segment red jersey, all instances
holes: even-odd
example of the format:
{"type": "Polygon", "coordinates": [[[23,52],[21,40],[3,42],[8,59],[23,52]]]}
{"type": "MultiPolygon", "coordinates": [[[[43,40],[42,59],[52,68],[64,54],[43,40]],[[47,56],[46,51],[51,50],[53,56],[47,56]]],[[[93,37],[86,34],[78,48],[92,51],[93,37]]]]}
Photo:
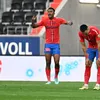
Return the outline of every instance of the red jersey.
{"type": "Polygon", "coordinates": [[[80,30],[79,34],[80,42],[84,42],[85,40],[85,38],[88,42],[88,47],[91,48],[98,48],[97,43],[96,41],[100,40],[100,31],[97,27],[93,26],[90,26],[89,28],[90,30],[87,36],[85,36],[80,30]]]}
{"type": "Polygon", "coordinates": [[[60,25],[65,23],[68,21],[64,20],[66,19],[54,17],[52,20],[48,18],[44,19],[43,19],[38,23],[36,23],[40,26],[45,26],[46,31],[46,35],[45,42],[48,43],[55,43],[53,44],[61,42],[60,41],[59,27],[60,25]]]}

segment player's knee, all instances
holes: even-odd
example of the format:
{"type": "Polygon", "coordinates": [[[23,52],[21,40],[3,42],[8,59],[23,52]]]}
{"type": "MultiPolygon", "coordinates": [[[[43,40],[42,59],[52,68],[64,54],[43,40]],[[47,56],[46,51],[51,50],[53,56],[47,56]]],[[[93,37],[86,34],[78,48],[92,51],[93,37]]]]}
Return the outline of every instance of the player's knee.
{"type": "Polygon", "coordinates": [[[86,63],[86,67],[91,66],[92,66],[92,61],[90,60],[88,61],[86,61],[85,65],[86,63]]]}
{"type": "Polygon", "coordinates": [[[86,67],[88,67],[93,66],[89,63],[86,63],[86,67]]]}
{"type": "Polygon", "coordinates": [[[50,67],[50,62],[46,62],[46,67],[50,67]]]}
{"type": "Polygon", "coordinates": [[[93,65],[89,63],[88,64],[87,62],[86,67],[91,67],[93,65]]]}
{"type": "Polygon", "coordinates": [[[59,63],[55,63],[55,68],[59,68],[59,63]]]}
{"type": "Polygon", "coordinates": [[[97,60],[96,63],[97,67],[100,67],[100,62],[99,64],[97,60]]]}

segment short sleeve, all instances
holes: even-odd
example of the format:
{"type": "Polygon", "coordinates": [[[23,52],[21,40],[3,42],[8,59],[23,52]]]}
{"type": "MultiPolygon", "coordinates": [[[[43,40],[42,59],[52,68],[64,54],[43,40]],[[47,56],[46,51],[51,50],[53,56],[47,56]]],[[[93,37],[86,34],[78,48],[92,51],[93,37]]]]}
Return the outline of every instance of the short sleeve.
{"type": "Polygon", "coordinates": [[[42,20],[37,23],[39,26],[44,26],[44,21],[42,20]]]}
{"type": "Polygon", "coordinates": [[[80,42],[84,42],[84,37],[83,37],[81,32],[78,33],[80,42]]]}
{"type": "Polygon", "coordinates": [[[59,18],[60,24],[64,24],[68,22],[64,19],[62,18],[61,18],[59,18]]]}

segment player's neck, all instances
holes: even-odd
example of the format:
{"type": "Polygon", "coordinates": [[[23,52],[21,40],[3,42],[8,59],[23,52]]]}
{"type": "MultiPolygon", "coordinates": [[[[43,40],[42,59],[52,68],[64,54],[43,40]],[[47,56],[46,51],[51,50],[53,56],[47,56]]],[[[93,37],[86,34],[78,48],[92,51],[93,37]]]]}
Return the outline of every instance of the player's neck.
{"type": "Polygon", "coordinates": [[[53,17],[52,17],[48,19],[50,19],[51,20],[55,18],[53,17]]]}

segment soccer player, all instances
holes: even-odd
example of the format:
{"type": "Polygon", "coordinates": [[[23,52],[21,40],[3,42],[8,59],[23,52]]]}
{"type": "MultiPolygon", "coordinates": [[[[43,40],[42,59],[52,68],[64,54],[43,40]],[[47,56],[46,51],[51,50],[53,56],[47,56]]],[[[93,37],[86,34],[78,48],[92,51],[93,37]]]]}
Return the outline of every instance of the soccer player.
{"type": "Polygon", "coordinates": [[[60,59],[60,44],[59,46],[60,42],[60,39],[59,28],[61,24],[70,25],[74,24],[70,21],[66,21],[66,20],[62,18],[54,17],[55,11],[55,9],[51,7],[50,8],[49,7],[47,11],[48,13],[48,17],[44,19],[43,18],[40,22],[36,23],[35,22],[36,18],[37,17],[33,16],[32,21],[32,27],[35,28],[39,27],[40,26],[45,26],[46,31],[45,42],[45,46],[44,50],[46,63],[46,69],[45,69],[48,82],[45,84],[50,84],[51,82],[50,76],[51,68],[50,70],[51,61],[51,57],[53,56],[55,64],[55,84],[59,84],[58,77],[58,75],[60,67],[59,63],[60,59]]]}
{"type": "Polygon", "coordinates": [[[95,90],[99,90],[100,88],[100,31],[97,27],[93,26],[88,26],[84,24],[80,26],[80,30],[79,35],[81,45],[85,56],[85,64],[86,68],[85,66],[84,81],[84,85],[82,86],[83,87],[78,89],[85,90],[83,89],[88,89],[88,85],[91,73],[91,67],[95,57],[96,57],[97,72],[97,80],[96,84],[94,88],[95,90]],[[86,47],[85,40],[85,38],[88,42],[88,47],[86,47]]]}

